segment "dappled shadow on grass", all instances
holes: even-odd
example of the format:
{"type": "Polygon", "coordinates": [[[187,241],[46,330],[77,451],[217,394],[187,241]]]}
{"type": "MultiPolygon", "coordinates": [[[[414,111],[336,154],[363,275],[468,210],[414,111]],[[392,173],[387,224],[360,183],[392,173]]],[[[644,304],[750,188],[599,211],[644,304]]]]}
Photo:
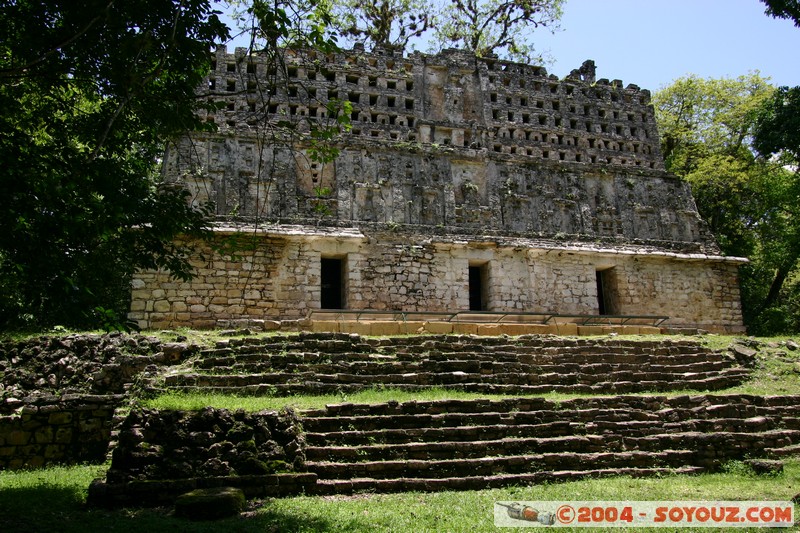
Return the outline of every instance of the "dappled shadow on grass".
{"type": "Polygon", "coordinates": [[[258,511],[249,515],[247,520],[252,520],[252,525],[257,526],[257,531],[290,533],[335,532],[362,532],[371,530],[370,524],[364,518],[355,516],[346,518],[330,519],[317,516],[310,516],[304,513],[291,513],[272,507],[269,502],[263,502],[258,511]]]}
{"type": "Polygon", "coordinates": [[[33,531],[64,531],[74,514],[80,514],[83,503],[83,495],[74,489],[61,486],[53,486],[45,484],[41,484],[35,487],[12,488],[0,486],[0,524],[3,524],[2,530],[20,532],[33,531]]]}
{"type": "Polygon", "coordinates": [[[98,531],[118,531],[122,532],[143,531],[149,533],[204,532],[296,532],[369,531],[369,524],[357,519],[332,521],[318,516],[314,517],[291,513],[273,508],[268,502],[251,502],[251,511],[235,517],[214,521],[194,521],[174,517],[171,508],[101,509],[87,507],[84,500],[85,494],[79,490],[43,483],[35,487],[0,487],[0,531],[21,533],[50,531],[54,532],[79,533],[98,531]]]}

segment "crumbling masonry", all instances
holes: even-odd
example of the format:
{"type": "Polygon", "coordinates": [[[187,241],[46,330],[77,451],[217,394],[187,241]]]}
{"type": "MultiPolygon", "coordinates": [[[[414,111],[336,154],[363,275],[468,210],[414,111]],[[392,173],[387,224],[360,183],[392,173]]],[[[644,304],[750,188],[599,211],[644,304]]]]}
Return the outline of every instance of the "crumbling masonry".
{"type": "Polygon", "coordinates": [[[698,214],[688,185],[665,171],[649,91],[615,80],[595,79],[595,66],[590,60],[561,80],[539,67],[448,51],[435,55],[351,51],[337,54],[287,52],[279,64],[267,57],[219,49],[208,82],[209,97],[222,107],[203,118],[219,126],[216,132],[190,135],[170,147],[165,158],[165,174],[188,187],[196,204],[212,200],[221,219],[216,229],[220,246],[193,259],[198,274],[190,283],[171,280],[166,272],[144,271],[135,276],[130,317],[144,327],[212,327],[233,321],[300,321],[319,309],[384,310],[439,312],[476,311],[578,315],[669,315],[664,325],[722,331],[742,331],[737,269],[743,259],[722,257],[698,214]],[[335,125],[345,112],[353,128],[328,140],[320,128],[335,125]],[[331,162],[318,157],[330,145],[340,150],[331,162]]]}

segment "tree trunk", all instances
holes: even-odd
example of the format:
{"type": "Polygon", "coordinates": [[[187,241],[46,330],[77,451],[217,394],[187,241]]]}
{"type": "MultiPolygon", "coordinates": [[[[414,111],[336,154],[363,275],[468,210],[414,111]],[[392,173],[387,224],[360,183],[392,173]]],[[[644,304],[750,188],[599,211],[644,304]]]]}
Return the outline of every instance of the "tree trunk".
{"type": "Polygon", "coordinates": [[[763,303],[759,306],[757,314],[761,313],[773,305],[777,300],[783,285],[790,272],[792,271],[796,264],[798,259],[798,254],[794,253],[793,256],[779,267],[772,282],[768,293],[763,303]]]}

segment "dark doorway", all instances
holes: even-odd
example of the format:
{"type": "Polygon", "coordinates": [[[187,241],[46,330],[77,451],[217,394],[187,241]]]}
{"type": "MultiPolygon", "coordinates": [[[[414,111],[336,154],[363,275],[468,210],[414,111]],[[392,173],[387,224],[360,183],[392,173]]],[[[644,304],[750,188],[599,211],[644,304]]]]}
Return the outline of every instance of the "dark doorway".
{"type": "Polygon", "coordinates": [[[613,267],[608,269],[596,271],[596,279],[599,315],[609,315],[618,314],[617,306],[614,299],[616,291],[616,279],[613,267]]]}
{"type": "Polygon", "coordinates": [[[487,310],[486,283],[486,265],[481,265],[477,266],[469,266],[469,306],[470,311],[482,311],[487,310]]]}
{"type": "Polygon", "coordinates": [[[321,309],[344,309],[344,287],[343,278],[345,269],[344,266],[345,260],[340,258],[321,258],[321,309]]]}

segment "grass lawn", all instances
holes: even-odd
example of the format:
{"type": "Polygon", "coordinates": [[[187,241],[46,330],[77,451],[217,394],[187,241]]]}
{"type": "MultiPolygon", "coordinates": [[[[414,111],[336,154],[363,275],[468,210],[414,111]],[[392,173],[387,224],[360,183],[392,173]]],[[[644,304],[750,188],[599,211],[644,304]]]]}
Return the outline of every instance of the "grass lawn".
{"type": "MultiPolygon", "coordinates": [[[[564,502],[575,500],[605,501],[682,500],[789,500],[800,492],[800,459],[786,460],[784,473],[776,476],[755,476],[740,463],[732,463],[727,472],[697,476],[668,476],[660,478],[637,479],[622,477],[481,491],[389,494],[361,494],[352,496],[320,497],[307,496],[251,502],[249,511],[239,517],[208,523],[192,522],[173,517],[170,509],[137,509],[109,510],[87,509],[84,504],[87,487],[92,479],[103,474],[105,466],[58,467],[28,472],[0,472],[0,523],[4,532],[44,532],[144,531],[148,533],[171,532],[329,532],[416,531],[478,532],[500,530],[494,527],[492,510],[495,501],[543,500],[564,502]]],[[[686,532],[694,529],[682,528],[676,531],[686,532]]],[[[575,531],[592,531],[586,527],[575,531]]],[[[653,531],[670,531],[666,527],[653,531]]]]}

